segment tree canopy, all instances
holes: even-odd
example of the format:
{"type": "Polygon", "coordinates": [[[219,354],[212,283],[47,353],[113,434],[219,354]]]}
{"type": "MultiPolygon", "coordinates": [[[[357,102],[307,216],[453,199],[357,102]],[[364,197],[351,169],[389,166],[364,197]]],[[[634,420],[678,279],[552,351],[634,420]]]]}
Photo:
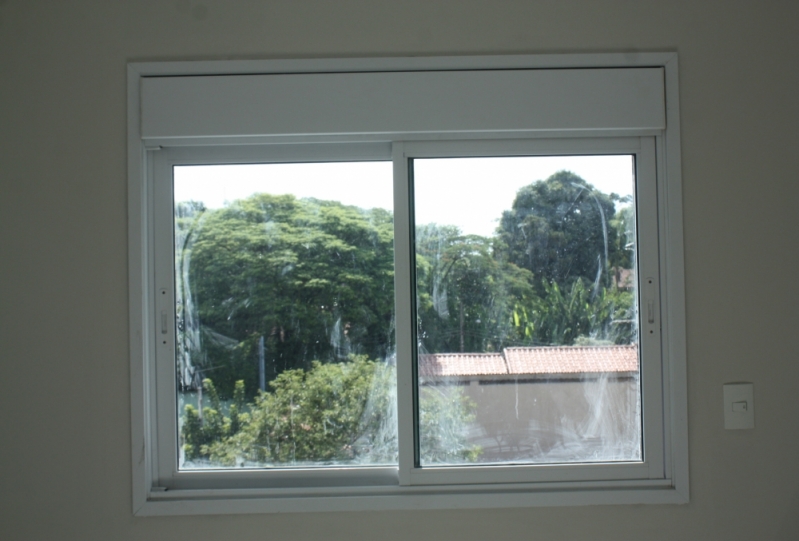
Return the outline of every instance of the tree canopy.
{"type": "Polygon", "coordinates": [[[385,358],[391,347],[393,327],[393,227],[391,214],[381,209],[364,210],[334,202],[295,198],[289,195],[258,194],[219,210],[208,213],[186,247],[191,263],[186,275],[192,293],[183,297],[184,304],[190,301],[193,306],[182,306],[186,319],[193,310],[201,322],[202,351],[195,351],[190,362],[202,364],[228,396],[236,380],[243,379],[250,395],[258,387],[256,358],[259,339],[264,336],[269,381],[287,369],[309,368],[314,360],[326,362],[346,359],[349,354],[365,354],[372,358],[385,358]]]}
{"type": "Polygon", "coordinates": [[[461,235],[459,230],[452,226],[440,226],[430,224],[416,228],[417,305],[420,340],[427,352],[467,352],[498,351],[506,345],[512,331],[508,314],[513,305],[530,300],[534,294],[532,286],[533,274],[498,256],[496,240],[475,235],[461,235]]]}
{"type": "MultiPolygon", "coordinates": [[[[199,203],[182,203],[175,209],[178,280],[179,357],[181,374],[195,370],[194,380],[183,376],[184,385],[196,387],[203,376],[213,377],[221,396],[232,397],[235,381],[243,380],[249,398],[257,391],[259,344],[262,340],[268,381],[291,369],[309,369],[313,362],[338,362],[358,353],[373,359],[387,359],[393,348],[393,217],[382,209],[362,209],[334,202],[260,193],[217,210],[207,210],[199,203]]],[[[562,171],[520,189],[492,237],[464,235],[454,225],[420,224],[416,231],[416,265],[419,336],[424,349],[431,352],[464,351],[497,351],[508,345],[570,344],[580,335],[615,341],[629,340],[630,327],[611,326],[611,321],[632,319],[632,299],[627,291],[617,291],[613,272],[632,267],[630,244],[634,234],[634,216],[629,205],[616,209],[619,197],[602,193],[574,173],[562,171]]]]}
{"type": "Polygon", "coordinates": [[[609,268],[618,261],[621,251],[617,241],[618,233],[611,222],[615,214],[614,196],[601,193],[580,177],[568,171],[560,171],[544,181],[535,182],[519,190],[510,210],[503,212],[498,232],[509,261],[534,273],[539,282],[557,283],[562,287],[569,286],[580,277],[590,283],[598,282],[606,288],[610,285],[609,268]]]}
{"type": "MultiPolygon", "coordinates": [[[[205,460],[225,466],[259,466],[341,464],[389,464],[397,462],[396,375],[393,366],[369,360],[364,356],[351,356],[346,362],[323,364],[315,361],[309,370],[297,369],[285,371],[271,382],[269,391],[262,393],[250,404],[244,404],[243,380],[236,382],[234,397],[226,414],[212,380],[204,379],[203,386],[210,398],[201,418],[196,407],[186,405],[182,432],[184,454],[187,461],[205,460]]],[[[421,453],[428,460],[474,460],[480,455],[480,448],[466,444],[463,432],[465,423],[473,417],[473,405],[458,388],[445,390],[427,389],[421,395],[420,411],[424,420],[421,453]]]]}
{"type": "MultiPolygon", "coordinates": [[[[395,459],[396,437],[393,410],[394,279],[393,216],[386,210],[357,208],[336,202],[260,193],[213,211],[196,202],[178,203],[175,218],[179,380],[184,390],[204,391],[210,404],[185,407],[182,430],[185,457],[223,464],[285,464],[312,461],[374,463],[395,459]],[[259,358],[263,358],[267,387],[259,390],[259,358]]],[[[519,345],[566,345],[582,342],[630,343],[634,335],[634,296],[626,286],[620,287],[613,275],[634,268],[634,212],[628,201],[600,192],[576,174],[564,171],[521,188],[492,236],[464,235],[457,227],[445,224],[420,224],[415,231],[418,341],[421,352],[486,352],[519,345]]],[[[461,428],[473,415],[472,407],[459,390],[428,387],[419,392],[423,452],[436,461],[476,459],[480,450],[467,446],[461,428]]]]}

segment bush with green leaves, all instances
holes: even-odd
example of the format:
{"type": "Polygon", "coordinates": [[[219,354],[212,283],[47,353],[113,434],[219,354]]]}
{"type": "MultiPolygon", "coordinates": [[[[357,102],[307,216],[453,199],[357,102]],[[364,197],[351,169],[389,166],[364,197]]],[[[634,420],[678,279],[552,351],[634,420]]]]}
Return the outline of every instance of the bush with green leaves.
{"type": "Polygon", "coordinates": [[[232,403],[229,405],[227,417],[223,412],[223,407],[216,389],[211,379],[205,378],[203,382],[203,389],[208,398],[210,406],[202,408],[202,417],[197,408],[191,405],[185,405],[182,431],[184,452],[186,460],[208,456],[212,444],[238,433],[244,424],[249,423],[249,416],[245,411],[245,404],[244,381],[236,381],[232,403]]]}
{"type": "Polygon", "coordinates": [[[535,298],[526,305],[520,303],[515,306],[510,315],[516,335],[520,341],[541,345],[572,345],[580,337],[607,342],[611,344],[630,344],[634,338],[632,322],[634,314],[634,300],[632,292],[616,288],[591,288],[579,277],[569,288],[563,288],[557,283],[542,282],[543,295],[535,298]]]}
{"type": "MultiPolygon", "coordinates": [[[[384,464],[397,462],[396,406],[396,373],[393,366],[370,360],[365,356],[352,355],[347,362],[325,364],[315,361],[309,370],[297,369],[287,370],[270,382],[270,390],[259,394],[252,403],[244,404],[244,382],[236,382],[236,394],[227,415],[222,414],[222,407],[212,382],[207,379],[203,383],[211,404],[203,410],[202,420],[194,406],[185,406],[182,431],[185,459],[224,466],[272,466],[310,464],[384,464]]],[[[445,394],[425,388],[421,394],[421,415],[424,434],[422,445],[422,455],[451,461],[476,460],[481,450],[465,442],[465,427],[474,417],[474,404],[456,387],[445,394]]]]}
{"type": "Polygon", "coordinates": [[[475,420],[476,403],[465,395],[461,387],[453,385],[421,386],[419,396],[419,422],[420,456],[424,464],[454,464],[466,462],[476,462],[482,453],[482,447],[468,443],[466,439],[466,431],[470,423],[475,420]]]}

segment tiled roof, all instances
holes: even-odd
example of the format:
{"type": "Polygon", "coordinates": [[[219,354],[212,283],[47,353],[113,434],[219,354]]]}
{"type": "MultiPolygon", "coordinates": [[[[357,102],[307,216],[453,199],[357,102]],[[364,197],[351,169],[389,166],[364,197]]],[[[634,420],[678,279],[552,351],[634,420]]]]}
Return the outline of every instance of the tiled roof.
{"type": "Polygon", "coordinates": [[[567,346],[545,347],[521,347],[507,348],[501,353],[451,353],[423,354],[419,356],[419,376],[425,377],[492,376],[512,375],[571,374],[634,372],[638,371],[637,345],[622,345],[620,346],[567,346]]]}
{"type": "Polygon", "coordinates": [[[510,374],[516,375],[523,374],[559,374],[582,373],[629,372],[638,371],[638,360],[637,347],[632,344],[622,346],[576,346],[542,347],[527,348],[523,347],[505,349],[504,354],[510,374]]]}
{"type": "Polygon", "coordinates": [[[419,356],[419,376],[426,377],[488,375],[507,374],[507,369],[505,361],[500,353],[446,353],[442,354],[423,354],[419,356]]]}

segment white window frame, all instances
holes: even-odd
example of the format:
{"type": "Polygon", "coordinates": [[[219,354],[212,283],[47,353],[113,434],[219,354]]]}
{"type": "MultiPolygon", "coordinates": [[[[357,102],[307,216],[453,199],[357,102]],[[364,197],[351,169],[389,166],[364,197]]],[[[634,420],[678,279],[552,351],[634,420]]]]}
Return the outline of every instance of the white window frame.
{"type": "Polygon", "coordinates": [[[128,66],[128,151],[130,334],[133,480],[133,510],[136,515],[192,514],[434,508],[504,507],[622,503],[686,503],[688,499],[686,368],[677,57],[675,53],[649,53],[631,56],[622,54],[263,61],[136,63],[128,66]],[[556,154],[635,154],[638,200],[651,202],[647,218],[639,221],[639,279],[654,279],[653,294],[639,302],[653,304],[654,322],[641,328],[644,457],[641,463],[513,466],[419,467],[414,461],[413,392],[412,238],[407,163],[412,158],[556,154]],[[394,165],[398,395],[400,463],[398,468],[349,468],[195,472],[178,471],[174,385],[174,336],[161,337],[160,313],[174,311],[174,295],[162,277],[173,276],[171,251],[171,170],[177,164],[292,161],[301,160],[393,159],[394,165]],[[469,114],[484,104],[491,114],[469,114]],[[261,102],[281,104],[272,110],[261,102]]]}

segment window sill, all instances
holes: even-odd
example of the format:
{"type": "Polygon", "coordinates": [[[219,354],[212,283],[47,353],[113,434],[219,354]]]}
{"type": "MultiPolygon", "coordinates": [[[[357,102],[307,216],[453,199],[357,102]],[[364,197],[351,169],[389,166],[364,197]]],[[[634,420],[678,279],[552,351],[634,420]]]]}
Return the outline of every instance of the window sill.
{"type": "Polygon", "coordinates": [[[688,504],[688,496],[674,487],[670,480],[650,481],[622,481],[610,483],[546,483],[542,484],[470,485],[419,487],[392,486],[386,487],[319,489],[239,489],[217,490],[169,490],[151,491],[145,503],[135,512],[135,516],[155,516],[188,515],[359,511],[433,509],[472,509],[624,504],[688,504]]]}

